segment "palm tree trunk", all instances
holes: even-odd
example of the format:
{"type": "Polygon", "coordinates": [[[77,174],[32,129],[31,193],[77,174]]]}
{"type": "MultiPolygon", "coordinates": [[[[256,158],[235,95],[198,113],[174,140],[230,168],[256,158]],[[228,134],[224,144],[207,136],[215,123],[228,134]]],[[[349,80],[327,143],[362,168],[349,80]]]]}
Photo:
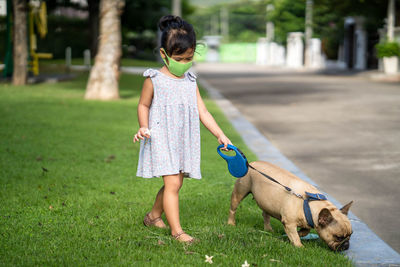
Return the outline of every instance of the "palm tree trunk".
{"type": "Polygon", "coordinates": [[[100,30],[98,51],[95,59],[95,63],[91,71],[86,90],[85,97],[87,99],[91,99],[110,100],[119,98],[118,79],[119,81],[119,70],[120,60],[122,52],[121,47],[121,25],[120,18],[124,5],[124,0],[101,0],[100,5],[100,30]]]}
{"type": "Polygon", "coordinates": [[[12,83],[15,85],[25,85],[27,80],[27,60],[28,56],[27,37],[27,0],[13,0],[14,14],[13,18],[14,22],[13,33],[13,44],[14,48],[13,55],[13,74],[12,83]]]}

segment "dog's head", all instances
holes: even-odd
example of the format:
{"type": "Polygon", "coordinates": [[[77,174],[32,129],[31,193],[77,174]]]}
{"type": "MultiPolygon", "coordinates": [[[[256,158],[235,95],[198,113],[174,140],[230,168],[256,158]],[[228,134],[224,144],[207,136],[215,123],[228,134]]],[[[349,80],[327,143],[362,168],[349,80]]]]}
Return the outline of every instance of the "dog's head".
{"type": "Polygon", "coordinates": [[[347,216],[349,209],[353,202],[353,200],[340,209],[334,208],[324,208],[319,212],[318,219],[318,223],[315,228],[319,235],[321,239],[325,241],[332,250],[336,251],[340,251],[347,250],[350,244],[350,237],[352,233],[352,229],[351,224],[347,216]]]}

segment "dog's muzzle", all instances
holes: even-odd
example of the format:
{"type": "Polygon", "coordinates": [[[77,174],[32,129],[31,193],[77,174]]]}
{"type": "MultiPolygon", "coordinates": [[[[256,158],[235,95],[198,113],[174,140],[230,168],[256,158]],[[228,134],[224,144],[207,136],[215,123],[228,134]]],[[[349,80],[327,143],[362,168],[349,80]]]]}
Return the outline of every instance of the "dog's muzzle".
{"type": "Polygon", "coordinates": [[[350,245],[350,243],[351,242],[347,241],[345,242],[344,242],[340,244],[339,245],[336,249],[336,251],[341,251],[348,250],[350,245]]]}
{"type": "Polygon", "coordinates": [[[348,237],[341,241],[341,243],[338,243],[340,244],[336,247],[337,248],[333,250],[337,251],[343,251],[349,249],[350,243],[349,241],[350,237],[349,235],[348,237]]]}

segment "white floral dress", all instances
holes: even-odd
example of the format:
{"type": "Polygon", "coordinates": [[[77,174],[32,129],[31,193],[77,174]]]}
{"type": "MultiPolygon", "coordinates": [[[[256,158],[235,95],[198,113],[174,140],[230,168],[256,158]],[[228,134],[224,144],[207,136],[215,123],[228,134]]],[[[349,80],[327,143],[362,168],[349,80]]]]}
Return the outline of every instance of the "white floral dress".
{"type": "Polygon", "coordinates": [[[143,76],[150,77],[153,84],[153,98],[149,114],[149,128],[151,132],[151,136],[149,139],[141,140],[138,167],[136,175],[140,177],[149,178],[175,174],[182,172],[187,176],[192,178],[201,179],[200,162],[200,123],[197,103],[196,84],[196,76],[191,72],[186,72],[183,78],[172,78],[157,70],[149,69],[144,72],[143,76]]]}

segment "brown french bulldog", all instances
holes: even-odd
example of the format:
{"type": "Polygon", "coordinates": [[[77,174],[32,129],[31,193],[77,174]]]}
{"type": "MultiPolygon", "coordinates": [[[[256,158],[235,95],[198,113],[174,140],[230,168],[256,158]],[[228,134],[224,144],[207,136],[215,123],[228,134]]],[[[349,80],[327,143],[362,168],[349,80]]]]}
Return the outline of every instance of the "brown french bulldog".
{"type": "MultiPolygon", "coordinates": [[[[293,174],[277,166],[267,162],[256,161],[249,164],[256,169],[249,168],[248,172],[244,177],[237,179],[231,197],[231,206],[228,224],[235,225],[235,216],[236,210],[239,204],[249,193],[253,194],[254,198],[258,205],[263,210],[264,224],[265,231],[272,231],[270,223],[270,216],[280,220],[284,226],[285,231],[292,244],[297,247],[303,247],[299,237],[305,236],[310,232],[311,227],[307,222],[303,208],[303,204],[304,200],[290,193],[283,187],[267,178],[255,170],[257,170],[272,177],[280,183],[290,188],[295,192],[300,194],[305,198],[305,192],[316,193],[320,193],[316,188],[293,174]],[[300,227],[299,231],[296,230],[300,227]]],[[[329,200],[320,200],[318,201],[310,201],[309,204],[315,229],[323,241],[333,250],[338,251],[349,249],[349,240],[352,233],[352,227],[347,215],[352,202],[347,204],[339,210],[329,200]]]]}

